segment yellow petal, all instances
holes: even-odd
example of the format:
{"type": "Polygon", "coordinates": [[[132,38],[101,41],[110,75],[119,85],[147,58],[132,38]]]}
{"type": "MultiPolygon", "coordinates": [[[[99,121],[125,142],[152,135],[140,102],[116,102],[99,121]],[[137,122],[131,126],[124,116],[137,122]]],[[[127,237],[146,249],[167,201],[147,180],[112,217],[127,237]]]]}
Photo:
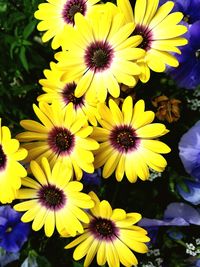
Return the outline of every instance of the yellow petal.
{"type": "Polygon", "coordinates": [[[166,129],[164,124],[158,123],[151,123],[153,124],[149,124],[142,127],[136,130],[137,137],[146,138],[155,138],[161,136],[162,134],[165,130],[166,129]]]}
{"type": "Polygon", "coordinates": [[[103,218],[110,219],[110,218],[112,215],[112,209],[108,201],[104,200],[102,201],[101,202],[99,207],[100,209],[100,216],[103,218]]]}
{"type": "Polygon", "coordinates": [[[143,140],[145,139],[141,140],[141,145],[145,147],[145,148],[157,153],[169,153],[171,150],[167,145],[160,141],[156,140],[143,140]]]}

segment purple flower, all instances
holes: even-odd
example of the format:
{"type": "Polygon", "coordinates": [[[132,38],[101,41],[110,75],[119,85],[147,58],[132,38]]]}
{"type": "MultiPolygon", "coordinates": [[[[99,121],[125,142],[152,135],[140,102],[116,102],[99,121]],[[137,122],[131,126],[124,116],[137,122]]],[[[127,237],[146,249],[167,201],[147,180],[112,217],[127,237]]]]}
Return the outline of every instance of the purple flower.
{"type": "Polygon", "coordinates": [[[200,121],[198,121],[195,125],[188,130],[181,138],[178,147],[179,145],[179,155],[186,171],[198,181],[199,180],[200,182],[200,121]]]}
{"type": "Polygon", "coordinates": [[[138,225],[143,227],[162,226],[188,226],[191,224],[200,225],[200,213],[196,209],[189,205],[184,203],[179,202],[181,203],[173,202],[175,203],[170,203],[167,207],[164,213],[164,217],[163,220],[152,219],[144,218],[138,223],[138,225]]]}
{"type": "Polygon", "coordinates": [[[177,189],[179,193],[183,198],[184,199],[189,202],[193,204],[194,205],[199,205],[200,203],[200,182],[194,181],[192,181],[184,179],[184,183],[185,183],[188,189],[188,191],[183,190],[179,185],[177,185],[177,189]]]}
{"type": "Polygon", "coordinates": [[[175,80],[178,86],[183,88],[190,89],[195,89],[199,84],[200,86],[200,40],[199,36],[200,28],[200,20],[193,24],[188,26],[188,32],[187,34],[188,44],[182,47],[180,47],[181,53],[182,54],[176,54],[176,58],[177,58],[179,62],[179,66],[177,68],[169,67],[168,67],[166,72],[175,80]]]}
{"type": "Polygon", "coordinates": [[[86,192],[95,191],[100,187],[101,183],[101,169],[96,170],[93,174],[92,174],[84,172],[83,175],[81,182],[83,183],[84,187],[84,189],[86,192]]]}
{"type": "Polygon", "coordinates": [[[196,265],[194,266],[199,267],[200,267],[200,259],[196,261],[196,265]]]}
{"type": "Polygon", "coordinates": [[[14,253],[8,252],[2,248],[0,248],[0,267],[4,267],[9,265],[8,264],[15,261],[19,259],[20,255],[19,253],[14,253]]]}
{"type": "Polygon", "coordinates": [[[21,222],[20,218],[21,218],[22,215],[11,208],[10,205],[0,206],[0,247],[4,248],[7,252],[13,252],[15,253],[19,251],[23,245],[27,240],[28,235],[30,231],[30,224],[21,222]]]}
{"type": "MultiPolygon", "coordinates": [[[[200,11],[199,13],[200,7],[200,0],[173,0],[174,4],[175,3],[174,7],[172,11],[175,12],[179,11],[183,13],[184,15],[184,20],[190,24],[191,24],[197,21],[198,20],[200,20],[200,11]]],[[[161,5],[168,1],[169,0],[160,0],[159,4],[161,5]]]]}
{"type": "Polygon", "coordinates": [[[174,229],[169,229],[167,232],[167,233],[171,239],[176,240],[181,240],[183,238],[183,234],[179,231],[175,231],[174,229]]]}

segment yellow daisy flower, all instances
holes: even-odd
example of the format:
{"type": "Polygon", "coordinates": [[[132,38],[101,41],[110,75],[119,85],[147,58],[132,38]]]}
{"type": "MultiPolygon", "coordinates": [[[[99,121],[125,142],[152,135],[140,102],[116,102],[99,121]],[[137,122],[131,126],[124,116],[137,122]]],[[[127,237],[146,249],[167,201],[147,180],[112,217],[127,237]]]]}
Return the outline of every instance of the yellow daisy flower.
{"type": "Polygon", "coordinates": [[[184,34],[188,29],[183,25],[177,25],[182,19],[184,15],[180,12],[176,12],[170,13],[174,6],[174,2],[169,1],[158,8],[159,0],[136,0],[134,14],[129,0],[117,0],[117,4],[120,9],[124,15],[127,22],[134,22],[136,26],[133,34],[140,34],[143,38],[143,40],[139,47],[143,48],[146,52],[144,59],[143,59],[138,62],[142,69],[142,73],[138,76],[142,82],[147,82],[150,77],[150,69],[156,72],[165,72],[166,64],[173,67],[177,67],[179,63],[177,59],[170,52],[181,53],[177,46],[182,46],[187,44],[187,40],[180,36],[184,34]]]}
{"type": "Polygon", "coordinates": [[[34,103],[33,107],[35,113],[42,123],[42,124],[32,120],[23,120],[19,123],[28,131],[16,135],[21,142],[27,142],[23,145],[28,151],[28,155],[26,159],[27,163],[34,159],[39,162],[42,157],[47,157],[52,167],[56,161],[61,161],[65,163],[66,167],[74,169],[77,179],[81,179],[83,170],[89,173],[94,173],[94,168],[93,164],[94,158],[93,154],[90,150],[95,150],[100,146],[96,141],[89,137],[93,130],[94,129],[86,124],[87,121],[85,117],[77,117],[77,115],[73,109],[73,104],[69,103],[64,110],[59,106],[58,102],[54,102],[50,105],[44,102],[40,102],[38,108],[34,103]]]}
{"type": "Polygon", "coordinates": [[[38,82],[43,86],[42,88],[45,93],[39,96],[38,96],[37,100],[40,101],[45,101],[43,102],[51,103],[56,100],[58,101],[62,108],[64,108],[67,104],[71,102],[73,103],[73,107],[78,116],[85,116],[89,119],[88,120],[92,125],[97,126],[97,119],[95,118],[99,118],[99,115],[96,107],[97,105],[97,101],[92,103],[86,99],[85,95],[79,98],[75,97],[74,92],[76,88],[77,84],[77,82],[72,80],[70,82],[66,83],[61,81],[60,79],[63,73],[63,71],[58,70],[56,66],[56,63],[52,62],[50,64],[51,70],[46,69],[44,72],[46,79],[42,79],[38,82]]]}
{"type": "Polygon", "coordinates": [[[1,118],[0,120],[0,202],[4,204],[10,203],[15,199],[17,191],[21,185],[21,178],[27,175],[25,168],[17,161],[23,160],[27,156],[27,152],[24,148],[20,148],[20,144],[18,140],[11,138],[11,134],[9,128],[5,126],[1,126],[1,118]]]}
{"type": "Polygon", "coordinates": [[[82,210],[92,208],[94,204],[90,196],[80,192],[83,187],[82,183],[75,181],[70,181],[73,173],[71,169],[65,168],[67,167],[58,161],[51,170],[48,160],[46,158],[42,158],[40,166],[36,161],[31,161],[30,166],[32,172],[36,179],[34,179],[27,177],[22,179],[22,184],[24,187],[18,191],[17,199],[25,200],[14,206],[15,211],[26,211],[21,218],[22,222],[29,222],[33,221],[32,225],[32,229],[36,231],[40,230],[44,225],[44,229],[46,236],[51,237],[56,227],[57,231],[60,233],[65,229],[70,236],[75,236],[76,232],[83,233],[84,230],[81,222],[85,223],[89,223],[89,216],[82,210]]]}
{"type": "Polygon", "coordinates": [[[112,209],[108,201],[104,200],[100,202],[96,195],[92,191],[90,194],[95,202],[95,207],[91,209],[90,222],[86,224],[84,233],[65,247],[67,249],[77,246],[74,251],[73,256],[74,260],[79,260],[85,256],[86,256],[83,267],[87,267],[90,265],[96,254],[97,264],[100,266],[105,265],[107,261],[109,267],[119,267],[121,263],[128,267],[139,264],[132,250],[139,253],[145,253],[149,250],[144,243],[150,241],[146,231],[142,228],[133,224],[137,223],[141,219],[141,215],[138,213],[127,213],[122,209],[112,209]]]}
{"type": "Polygon", "coordinates": [[[167,145],[160,141],[152,139],[160,137],[168,132],[164,124],[158,123],[150,123],[154,120],[155,114],[151,111],[145,111],[145,105],[143,100],[138,100],[133,109],[133,103],[132,99],[129,95],[124,101],[122,105],[122,112],[114,101],[109,99],[109,109],[105,104],[101,103],[99,106],[99,111],[101,118],[99,122],[102,127],[95,127],[92,136],[95,140],[101,142],[100,146],[95,155],[95,167],[98,168],[104,165],[102,174],[104,178],[108,178],[115,170],[115,174],[117,181],[121,181],[125,173],[128,179],[131,183],[137,181],[137,175],[140,179],[145,180],[149,177],[149,167],[159,172],[163,171],[167,164],[166,160],[158,153],[169,153],[170,149],[167,145]]]}
{"type": "Polygon", "coordinates": [[[52,48],[55,49],[59,48],[62,44],[64,39],[70,39],[70,28],[74,27],[74,15],[79,11],[83,16],[87,16],[93,10],[93,6],[101,0],[47,0],[47,3],[43,3],[39,4],[38,9],[34,14],[35,18],[42,21],[37,25],[38,31],[46,31],[42,37],[42,42],[46,42],[53,38],[52,43],[52,48]]]}
{"type": "Polygon", "coordinates": [[[124,24],[124,16],[119,12],[116,14],[109,12],[113,8],[108,8],[103,12],[93,12],[89,18],[87,19],[79,13],[75,15],[75,21],[76,27],[71,34],[71,41],[69,51],[58,52],[55,57],[58,61],[58,67],[66,72],[61,79],[66,82],[70,79],[79,79],[75,92],[75,97],[80,97],[86,93],[86,97],[91,100],[95,97],[101,102],[105,102],[108,92],[115,98],[119,97],[120,91],[119,83],[123,83],[129,86],[134,86],[136,83],[134,76],[140,74],[140,69],[134,61],[143,57],[144,55],[144,50],[139,48],[135,48],[142,40],[141,36],[128,37],[134,31],[134,24],[132,23],[124,24]]]}

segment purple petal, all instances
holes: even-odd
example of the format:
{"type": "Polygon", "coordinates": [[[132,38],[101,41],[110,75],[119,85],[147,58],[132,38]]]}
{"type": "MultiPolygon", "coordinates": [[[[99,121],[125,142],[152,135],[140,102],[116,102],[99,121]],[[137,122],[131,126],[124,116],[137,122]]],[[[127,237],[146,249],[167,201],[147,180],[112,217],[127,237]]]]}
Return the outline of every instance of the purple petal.
{"type": "Polygon", "coordinates": [[[197,50],[198,49],[200,48],[200,40],[199,36],[200,28],[200,21],[198,21],[196,22],[189,27],[189,33],[190,35],[189,44],[192,45],[193,49],[197,50]]]}
{"type": "Polygon", "coordinates": [[[185,169],[189,174],[195,169],[196,171],[196,168],[200,168],[200,121],[199,121],[192,127],[182,136],[178,145],[179,147],[179,155],[181,159],[185,169]]]}
{"type": "Polygon", "coordinates": [[[196,209],[189,205],[184,203],[177,203],[175,202],[168,205],[166,211],[165,209],[164,217],[165,219],[180,218],[184,219],[186,222],[197,225],[200,225],[200,214],[196,209]]]}
{"type": "Polygon", "coordinates": [[[199,205],[200,203],[200,182],[195,182],[195,181],[193,182],[185,180],[184,182],[185,182],[189,190],[189,192],[185,192],[180,186],[177,186],[178,191],[181,196],[187,201],[195,205],[199,205]]]}
{"type": "Polygon", "coordinates": [[[141,219],[139,223],[138,224],[139,226],[144,227],[161,226],[189,226],[189,223],[185,220],[184,219],[179,217],[180,218],[174,218],[170,220],[165,219],[165,220],[150,219],[146,218],[141,219]]]}

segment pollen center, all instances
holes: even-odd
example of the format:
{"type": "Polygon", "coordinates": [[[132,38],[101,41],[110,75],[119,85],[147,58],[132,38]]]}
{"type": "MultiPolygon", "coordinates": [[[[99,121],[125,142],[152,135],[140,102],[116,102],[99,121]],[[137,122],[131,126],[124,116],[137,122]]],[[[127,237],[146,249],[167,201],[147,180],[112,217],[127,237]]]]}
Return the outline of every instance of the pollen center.
{"type": "Polygon", "coordinates": [[[147,51],[151,48],[151,44],[153,40],[152,35],[151,29],[150,31],[147,27],[141,25],[137,25],[133,33],[133,35],[141,35],[143,39],[139,46],[138,47],[143,49],[147,51]]]}
{"type": "Polygon", "coordinates": [[[48,143],[50,147],[55,153],[59,155],[66,154],[70,154],[74,146],[74,135],[70,133],[70,131],[64,128],[59,127],[55,127],[49,134],[48,141],[48,143]]]}
{"type": "Polygon", "coordinates": [[[71,102],[74,104],[75,109],[77,109],[81,107],[84,103],[84,97],[80,97],[80,98],[75,97],[74,93],[77,85],[75,82],[71,82],[73,83],[67,83],[64,88],[62,94],[62,98],[63,100],[66,105],[71,102]]]}
{"type": "Polygon", "coordinates": [[[42,187],[38,193],[40,203],[47,208],[53,210],[59,209],[63,207],[63,206],[66,202],[66,197],[63,192],[63,191],[56,187],[57,186],[51,185],[50,184],[42,187]]]}
{"type": "Polygon", "coordinates": [[[75,24],[74,19],[75,14],[78,12],[82,14],[83,15],[85,15],[86,11],[86,1],[84,0],[68,0],[63,9],[62,16],[66,23],[74,25],[75,24]]]}
{"type": "Polygon", "coordinates": [[[133,128],[125,125],[120,127],[115,127],[112,131],[110,136],[110,140],[113,147],[119,151],[119,152],[126,153],[133,150],[134,149],[136,149],[139,141],[139,138],[137,138],[136,134],[133,128]]]}
{"type": "Polygon", "coordinates": [[[85,52],[85,62],[88,68],[95,71],[102,71],[107,69],[108,68],[109,68],[113,58],[113,50],[110,45],[106,42],[104,42],[96,41],[88,46],[85,52]]]}
{"type": "Polygon", "coordinates": [[[89,225],[89,229],[93,235],[95,235],[96,238],[101,239],[106,239],[110,240],[111,239],[116,238],[118,231],[118,230],[113,222],[110,220],[102,218],[94,218],[90,223],[89,225]]]}
{"type": "Polygon", "coordinates": [[[4,170],[6,166],[7,158],[3,151],[1,144],[0,147],[0,171],[4,170]]]}

